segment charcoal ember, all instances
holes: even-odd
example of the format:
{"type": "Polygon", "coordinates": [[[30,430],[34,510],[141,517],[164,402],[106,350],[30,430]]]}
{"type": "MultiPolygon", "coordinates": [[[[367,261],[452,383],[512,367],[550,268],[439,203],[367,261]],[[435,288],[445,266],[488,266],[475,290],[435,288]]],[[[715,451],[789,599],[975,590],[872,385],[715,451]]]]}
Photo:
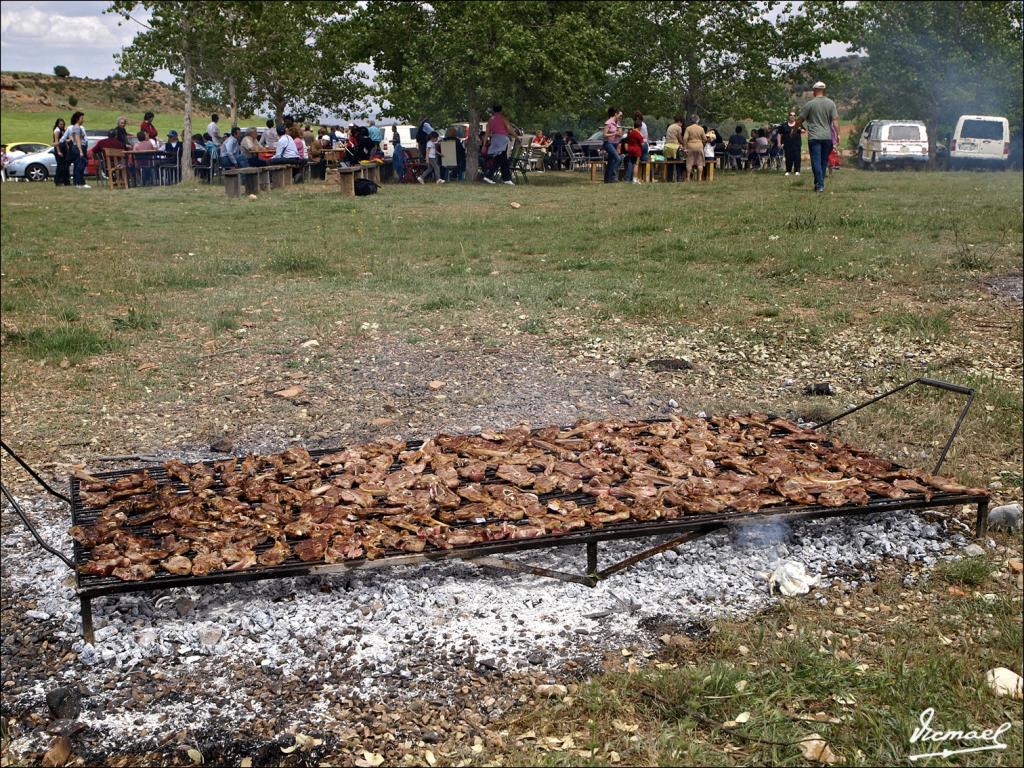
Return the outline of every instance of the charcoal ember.
{"type": "Polygon", "coordinates": [[[52,717],[58,720],[76,720],[81,711],[81,694],[77,688],[69,687],[60,687],[47,692],[46,697],[47,706],[52,717]]]}

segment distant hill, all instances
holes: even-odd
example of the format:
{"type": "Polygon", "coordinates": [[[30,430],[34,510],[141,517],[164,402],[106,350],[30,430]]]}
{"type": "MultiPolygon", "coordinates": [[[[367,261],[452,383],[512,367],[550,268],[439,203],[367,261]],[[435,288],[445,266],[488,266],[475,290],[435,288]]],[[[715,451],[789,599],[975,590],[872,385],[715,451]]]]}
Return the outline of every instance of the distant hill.
{"type": "MultiPolygon", "coordinates": [[[[101,80],[68,76],[64,78],[40,73],[0,71],[0,110],[14,112],[43,112],[83,110],[104,110],[134,112],[150,110],[159,113],[180,113],[184,111],[184,94],[177,88],[160,82],[114,77],[101,80]]],[[[200,113],[216,110],[218,105],[195,101],[194,110],[200,113]]]]}

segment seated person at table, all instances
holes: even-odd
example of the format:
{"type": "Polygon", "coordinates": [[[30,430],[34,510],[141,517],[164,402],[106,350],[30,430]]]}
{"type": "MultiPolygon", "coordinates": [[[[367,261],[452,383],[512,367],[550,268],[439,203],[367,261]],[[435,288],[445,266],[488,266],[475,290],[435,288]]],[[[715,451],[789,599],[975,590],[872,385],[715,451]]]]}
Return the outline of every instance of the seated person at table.
{"type": "Polygon", "coordinates": [[[152,140],[147,135],[144,131],[140,130],[136,135],[137,141],[132,148],[133,152],[153,151],[156,150],[156,146],[152,140]]]}
{"type": "Polygon", "coordinates": [[[207,155],[215,161],[219,161],[219,150],[218,146],[211,136],[205,132],[202,136],[203,145],[207,155]]]}
{"type": "Polygon", "coordinates": [[[121,150],[122,151],[126,150],[126,146],[118,137],[118,133],[117,129],[113,129],[107,132],[107,136],[95,144],[93,148],[94,155],[101,153],[109,149],[121,150]]]}
{"type": "Polygon", "coordinates": [[[303,138],[302,132],[299,126],[295,125],[288,129],[288,134],[292,139],[295,145],[295,148],[301,160],[308,160],[307,146],[303,138]]]}
{"type": "MultiPolygon", "coordinates": [[[[294,139],[290,136],[283,125],[277,128],[278,139],[274,156],[268,161],[268,165],[301,165],[305,162],[300,156],[296,147],[294,139]]],[[[293,181],[298,175],[298,180],[301,180],[301,170],[293,173],[293,181]]]]}
{"type": "Polygon", "coordinates": [[[569,166],[564,136],[561,132],[557,132],[554,136],[550,146],[550,151],[546,154],[545,163],[549,169],[561,170],[563,166],[568,167],[569,166]]]}
{"type": "Polygon", "coordinates": [[[220,162],[222,167],[227,168],[237,168],[246,167],[247,160],[241,148],[240,133],[240,129],[236,126],[231,128],[230,132],[223,142],[220,148],[220,162]]]}
{"type": "MultiPolygon", "coordinates": [[[[148,185],[154,183],[156,176],[156,169],[154,160],[154,156],[152,154],[141,156],[135,160],[135,167],[139,170],[142,185],[148,185]]],[[[153,141],[147,135],[144,131],[140,130],[137,134],[137,140],[130,152],[134,154],[147,153],[151,153],[156,151],[156,147],[153,141]]]]}
{"type": "Polygon", "coordinates": [[[263,147],[272,151],[276,148],[277,138],[277,133],[274,121],[275,120],[269,119],[266,122],[266,128],[261,138],[260,142],[263,147]]]}
{"type": "Polygon", "coordinates": [[[259,153],[264,149],[260,142],[256,127],[248,128],[245,136],[241,140],[241,149],[248,165],[252,167],[257,167],[265,165],[265,162],[259,157],[259,153]]]}
{"type": "Polygon", "coordinates": [[[533,139],[533,146],[543,147],[548,145],[549,141],[544,135],[541,128],[537,130],[533,139]]]}
{"type": "Polygon", "coordinates": [[[746,152],[747,140],[743,134],[743,125],[737,125],[735,133],[730,136],[727,146],[727,151],[730,158],[730,165],[735,168],[741,165],[742,159],[746,152]]]}
{"type": "Polygon", "coordinates": [[[329,140],[325,142],[324,138],[320,137],[312,140],[308,149],[308,159],[312,167],[314,177],[320,179],[325,179],[327,161],[324,149],[329,147],[329,140]]]}

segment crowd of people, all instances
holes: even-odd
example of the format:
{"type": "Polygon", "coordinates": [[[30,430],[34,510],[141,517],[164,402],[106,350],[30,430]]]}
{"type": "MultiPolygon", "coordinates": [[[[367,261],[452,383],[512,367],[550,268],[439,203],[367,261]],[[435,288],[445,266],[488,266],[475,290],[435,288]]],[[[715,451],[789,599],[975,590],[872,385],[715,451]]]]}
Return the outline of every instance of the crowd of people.
{"type": "MultiPolygon", "coordinates": [[[[706,165],[716,163],[734,169],[784,169],[785,175],[800,176],[802,141],[807,136],[816,191],[824,191],[824,180],[829,170],[839,166],[841,161],[838,151],[838,114],[834,102],[825,96],[825,84],[820,81],[813,85],[814,96],[800,111],[790,110],[785,121],[746,132],[742,124],[727,139],[714,129],[702,124],[699,115],[676,115],[667,129],[663,149],[663,157],[667,164],[666,180],[676,181],[700,178],[706,165]]],[[[623,126],[623,111],[610,107],[602,130],[603,150],[605,161],[604,182],[611,183],[619,180],[619,169],[623,156],[626,161],[623,181],[639,183],[636,172],[639,162],[647,160],[649,151],[648,131],[642,112],[634,112],[631,127],[623,126]]]]}
{"type": "MultiPolygon", "coordinates": [[[[93,154],[114,150],[135,154],[160,153],[177,169],[187,156],[198,173],[213,175],[217,170],[280,164],[311,167],[314,176],[325,179],[329,156],[341,164],[387,163],[382,146],[386,133],[372,120],[365,126],[313,126],[286,115],[279,121],[267,120],[265,129],[232,127],[225,132],[221,128],[219,114],[213,113],[205,130],[184,142],[173,129],[162,140],[154,122],[154,112],[146,112],[134,135],[129,131],[127,118],[122,117],[93,148],[93,154]]],[[[823,191],[827,170],[838,165],[838,115],[834,102],[825,96],[825,84],[819,81],[813,85],[814,97],[799,111],[790,110],[785,121],[746,132],[742,124],[728,137],[701,122],[699,115],[675,116],[666,133],[662,150],[669,182],[699,178],[707,164],[715,163],[735,169],[774,168],[800,176],[802,140],[807,137],[815,190],[823,191]]],[[[572,131],[558,132],[549,138],[539,129],[529,137],[508,119],[501,105],[494,104],[479,136],[479,174],[484,183],[513,185],[509,152],[516,139],[541,149],[543,166],[555,170],[571,167],[571,158],[580,156],[581,146],[572,131]]],[[[406,148],[397,125],[390,127],[391,163],[395,180],[442,184],[449,180],[466,178],[466,146],[455,125],[446,129],[443,135],[423,118],[406,148]]],[[[621,163],[625,160],[623,181],[639,183],[638,168],[651,158],[651,136],[643,114],[636,110],[627,126],[621,110],[609,106],[601,133],[605,183],[618,182],[621,163]]],[[[52,140],[56,161],[55,184],[88,188],[84,176],[89,155],[84,112],[76,111],[67,124],[62,117],[54,122],[52,140]]]]}

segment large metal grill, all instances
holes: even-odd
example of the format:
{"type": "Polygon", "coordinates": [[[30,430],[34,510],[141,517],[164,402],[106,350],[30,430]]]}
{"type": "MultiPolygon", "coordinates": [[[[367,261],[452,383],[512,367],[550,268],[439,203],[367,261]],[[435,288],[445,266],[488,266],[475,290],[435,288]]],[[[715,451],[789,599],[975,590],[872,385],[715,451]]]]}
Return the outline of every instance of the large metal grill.
{"type": "MultiPolygon", "coordinates": [[[[988,499],[985,494],[937,492],[927,498],[922,493],[901,498],[871,497],[867,504],[852,504],[836,507],[787,503],[762,508],[754,512],[725,512],[710,514],[689,514],[673,520],[627,521],[555,535],[546,535],[533,538],[494,541],[412,554],[394,550],[374,559],[362,558],[333,563],[300,561],[294,553],[283,563],[271,566],[258,564],[241,571],[220,571],[200,576],[178,576],[164,572],[142,581],[125,581],[116,577],[84,574],[76,567],[77,590],[81,603],[85,639],[92,641],[91,599],[105,595],[287,577],[334,574],[359,569],[420,563],[458,558],[484,566],[551,577],[589,586],[633,564],[669,548],[728,525],[744,524],[771,518],[803,519],[883,513],[969,504],[977,504],[979,533],[984,530],[988,499]],[[503,553],[584,544],[587,554],[587,569],[581,574],[552,570],[495,557],[503,553]],[[602,569],[598,569],[598,542],[667,535],[675,537],[602,569]]],[[[100,511],[86,505],[81,497],[78,479],[70,479],[71,520],[73,525],[88,525],[94,522],[100,511]]],[[[169,477],[162,467],[143,467],[93,474],[97,479],[116,479],[145,469],[158,483],[169,484],[186,494],[187,486],[169,477]]],[[[557,500],[572,501],[582,507],[594,504],[597,499],[586,493],[551,492],[539,496],[542,505],[557,500]]],[[[973,396],[973,391],[942,382],[916,380],[840,415],[837,419],[917,382],[973,396]]],[[[89,551],[76,541],[74,545],[74,564],[81,567],[89,560],[89,551]]],[[[970,404],[969,400],[938,461],[937,472],[970,404]]],[[[129,529],[133,534],[153,538],[149,523],[129,529]]],[[[500,482],[490,469],[483,483],[500,482]]],[[[453,524],[453,527],[480,525],[479,520],[453,524]]],[[[335,450],[311,451],[316,459],[335,450]]],[[[408,441],[408,450],[420,447],[422,441],[408,441]]],[[[255,548],[257,554],[272,545],[268,542],[255,548]]],[[[823,433],[820,444],[830,445],[829,437],[823,433]]],[[[402,465],[393,464],[390,471],[398,470],[402,465]]],[[[212,490],[222,487],[218,479],[212,490]]]]}

